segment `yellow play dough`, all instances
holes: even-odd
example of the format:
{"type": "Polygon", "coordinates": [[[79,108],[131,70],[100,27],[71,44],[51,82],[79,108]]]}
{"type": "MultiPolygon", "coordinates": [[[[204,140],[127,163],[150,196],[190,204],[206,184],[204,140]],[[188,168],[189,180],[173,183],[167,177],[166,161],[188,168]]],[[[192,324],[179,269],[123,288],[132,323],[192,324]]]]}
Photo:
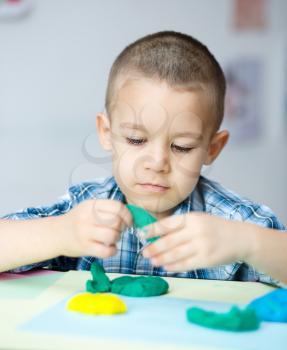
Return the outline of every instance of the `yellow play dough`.
{"type": "Polygon", "coordinates": [[[69,300],[66,306],[68,310],[80,312],[85,314],[96,315],[108,315],[125,313],[127,311],[127,307],[125,303],[119,298],[115,295],[111,294],[107,294],[97,293],[95,294],[86,292],[88,293],[81,293],[74,296],[69,300]]]}

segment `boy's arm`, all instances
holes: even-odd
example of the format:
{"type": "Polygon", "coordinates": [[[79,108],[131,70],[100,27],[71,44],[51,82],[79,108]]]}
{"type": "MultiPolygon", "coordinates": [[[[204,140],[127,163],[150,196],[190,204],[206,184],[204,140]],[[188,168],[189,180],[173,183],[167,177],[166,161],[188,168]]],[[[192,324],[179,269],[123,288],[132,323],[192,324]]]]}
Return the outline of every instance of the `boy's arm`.
{"type": "MultiPolygon", "coordinates": [[[[236,222],[231,222],[231,226],[230,228],[237,231],[239,236],[244,232],[245,237],[249,237],[250,243],[250,248],[246,257],[245,258],[245,262],[255,268],[256,270],[264,272],[265,275],[271,276],[286,284],[287,284],[287,272],[286,268],[287,264],[287,236],[284,232],[273,229],[261,227],[260,226],[248,223],[236,222]]],[[[268,277],[258,273],[258,279],[264,282],[268,282],[265,277],[268,277]]]]}
{"type": "Polygon", "coordinates": [[[61,256],[76,258],[82,256],[93,256],[101,258],[105,258],[116,254],[116,244],[120,237],[121,231],[132,224],[132,216],[124,204],[116,200],[87,198],[83,197],[80,201],[72,196],[64,196],[61,201],[50,207],[30,208],[18,213],[9,215],[0,220],[0,272],[9,270],[24,271],[38,267],[48,266],[52,259],[61,256]]]}
{"type": "Polygon", "coordinates": [[[0,247],[1,252],[0,257],[0,272],[6,271],[21,266],[34,264],[27,268],[39,267],[47,265],[49,260],[61,255],[61,248],[63,244],[61,241],[62,235],[59,231],[59,217],[50,217],[48,218],[25,220],[0,220],[0,247]]]}
{"type": "Polygon", "coordinates": [[[52,259],[60,255],[60,240],[62,235],[59,231],[60,216],[71,210],[75,204],[74,196],[70,188],[68,193],[62,197],[55,203],[49,206],[45,206],[34,208],[27,208],[18,212],[6,215],[0,219],[0,272],[11,270],[18,272],[48,266],[52,259]]]}
{"type": "Polygon", "coordinates": [[[287,283],[287,273],[286,269],[287,261],[287,232],[284,226],[267,206],[253,205],[241,205],[232,218],[239,221],[230,221],[225,225],[225,229],[234,230],[241,239],[246,241],[248,246],[247,253],[243,258],[245,263],[249,265],[249,270],[246,274],[254,277],[259,281],[280,285],[280,282],[287,283]]]}

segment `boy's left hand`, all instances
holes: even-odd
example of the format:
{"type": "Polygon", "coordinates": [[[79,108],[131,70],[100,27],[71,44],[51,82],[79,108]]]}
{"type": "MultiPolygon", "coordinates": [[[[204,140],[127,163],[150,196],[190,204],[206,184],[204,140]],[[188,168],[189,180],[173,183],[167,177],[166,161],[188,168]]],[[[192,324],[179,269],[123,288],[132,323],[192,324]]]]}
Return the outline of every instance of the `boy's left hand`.
{"type": "Polygon", "coordinates": [[[244,259],[248,252],[249,241],[237,233],[231,232],[225,224],[225,220],[218,217],[202,213],[187,213],[187,214],[168,217],[146,227],[147,233],[142,236],[144,239],[160,236],[160,239],[149,245],[143,251],[143,256],[151,259],[151,263],[156,266],[162,266],[168,271],[173,271],[178,272],[210,267],[225,264],[244,259]]]}

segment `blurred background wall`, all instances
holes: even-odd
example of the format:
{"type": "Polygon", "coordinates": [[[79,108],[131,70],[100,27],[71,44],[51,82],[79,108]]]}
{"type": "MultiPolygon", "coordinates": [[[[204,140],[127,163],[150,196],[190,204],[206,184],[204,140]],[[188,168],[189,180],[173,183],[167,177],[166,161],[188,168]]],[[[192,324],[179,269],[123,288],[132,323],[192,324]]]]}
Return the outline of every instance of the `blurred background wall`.
{"type": "Polygon", "coordinates": [[[283,0],[267,0],[267,25],[262,30],[235,30],[234,25],[234,2],[230,0],[179,0],[147,0],[143,1],[125,0],[120,1],[112,0],[33,0],[34,9],[29,16],[20,20],[0,21],[0,186],[0,215],[28,206],[52,203],[65,192],[70,184],[83,180],[106,176],[111,173],[111,163],[100,148],[95,131],[95,112],[103,110],[104,96],[109,69],[116,56],[125,46],[139,37],[152,32],[169,29],[189,33],[205,43],[224,67],[236,59],[255,58],[262,62],[263,72],[260,87],[262,91],[260,105],[260,131],[258,135],[239,142],[231,142],[212,167],[203,170],[203,174],[220,182],[234,191],[271,207],[283,222],[287,225],[287,114],[284,106],[286,102],[287,26],[285,19],[287,11],[287,2],[283,0]],[[93,157],[99,157],[101,161],[95,161],[93,157]]]}

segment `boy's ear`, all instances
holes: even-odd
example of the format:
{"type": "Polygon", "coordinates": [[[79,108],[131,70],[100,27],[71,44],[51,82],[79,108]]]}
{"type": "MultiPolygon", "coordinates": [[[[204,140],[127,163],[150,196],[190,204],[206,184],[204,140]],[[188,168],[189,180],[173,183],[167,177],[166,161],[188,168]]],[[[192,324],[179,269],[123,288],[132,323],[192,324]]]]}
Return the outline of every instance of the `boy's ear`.
{"type": "Polygon", "coordinates": [[[229,133],[226,129],[222,131],[218,132],[212,137],[208,147],[207,156],[204,163],[205,165],[209,165],[215,160],[222,150],[228,141],[229,137],[229,133]]]}
{"type": "Polygon", "coordinates": [[[96,117],[96,126],[99,137],[100,142],[103,148],[104,149],[108,151],[112,149],[111,138],[110,120],[108,118],[105,114],[101,113],[98,113],[96,117]]]}

